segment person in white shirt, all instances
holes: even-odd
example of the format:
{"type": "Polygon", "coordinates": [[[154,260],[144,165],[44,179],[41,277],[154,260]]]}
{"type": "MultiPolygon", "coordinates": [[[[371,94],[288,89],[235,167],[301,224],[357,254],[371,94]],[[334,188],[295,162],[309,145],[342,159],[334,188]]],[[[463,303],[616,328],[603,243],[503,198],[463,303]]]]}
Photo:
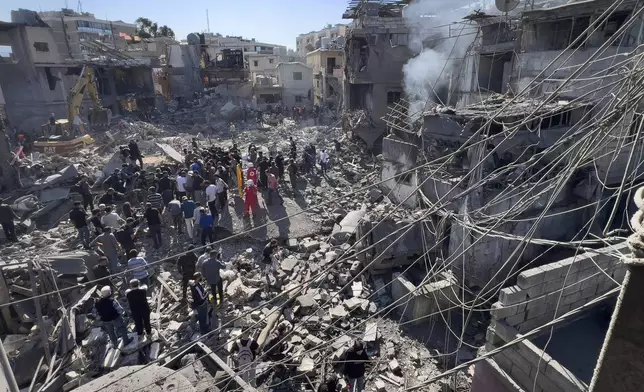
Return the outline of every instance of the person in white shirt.
{"type": "Polygon", "coordinates": [[[114,230],[118,230],[121,225],[125,223],[125,220],[120,217],[113,209],[111,206],[105,208],[105,215],[101,218],[101,222],[104,227],[110,227],[114,230]]]}
{"type": "Polygon", "coordinates": [[[325,175],[327,170],[328,154],[327,154],[325,149],[322,149],[321,153],[320,154],[320,163],[322,174],[325,175]]]}
{"type": "Polygon", "coordinates": [[[185,171],[181,171],[177,177],[176,180],[177,184],[177,188],[178,198],[180,200],[187,194],[186,191],[186,187],[185,187],[187,179],[185,173],[185,171]]]}
{"type": "Polygon", "coordinates": [[[214,184],[210,184],[206,187],[205,191],[207,202],[208,207],[210,211],[214,218],[217,214],[216,204],[217,192],[217,186],[214,184]]]}
{"type": "Polygon", "coordinates": [[[192,236],[193,243],[196,243],[200,235],[199,230],[200,230],[199,226],[200,212],[202,207],[200,202],[196,202],[194,211],[193,216],[194,221],[193,224],[193,238],[192,236]]]}
{"type": "Polygon", "coordinates": [[[223,211],[227,201],[227,185],[220,176],[216,176],[215,179],[216,188],[217,192],[217,201],[218,207],[220,211],[223,211]]]}

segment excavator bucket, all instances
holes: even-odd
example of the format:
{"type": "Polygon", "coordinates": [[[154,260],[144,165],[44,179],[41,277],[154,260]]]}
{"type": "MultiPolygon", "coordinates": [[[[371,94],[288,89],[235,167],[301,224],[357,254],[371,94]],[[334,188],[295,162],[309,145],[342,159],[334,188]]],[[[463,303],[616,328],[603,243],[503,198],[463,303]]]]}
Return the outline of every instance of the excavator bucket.
{"type": "Polygon", "coordinates": [[[88,119],[92,127],[108,127],[108,111],[105,109],[92,109],[88,115],[88,119]]]}

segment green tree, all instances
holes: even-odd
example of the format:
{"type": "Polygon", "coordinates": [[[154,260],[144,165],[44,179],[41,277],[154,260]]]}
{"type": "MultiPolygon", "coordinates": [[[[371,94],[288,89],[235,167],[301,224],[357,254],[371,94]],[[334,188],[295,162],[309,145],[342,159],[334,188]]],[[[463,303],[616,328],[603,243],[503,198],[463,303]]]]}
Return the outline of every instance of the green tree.
{"type": "Polygon", "coordinates": [[[156,23],[147,18],[143,17],[139,17],[136,21],[136,34],[141,38],[168,37],[174,39],[175,35],[174,31],[166,25],[160,26],[156,23]]]}

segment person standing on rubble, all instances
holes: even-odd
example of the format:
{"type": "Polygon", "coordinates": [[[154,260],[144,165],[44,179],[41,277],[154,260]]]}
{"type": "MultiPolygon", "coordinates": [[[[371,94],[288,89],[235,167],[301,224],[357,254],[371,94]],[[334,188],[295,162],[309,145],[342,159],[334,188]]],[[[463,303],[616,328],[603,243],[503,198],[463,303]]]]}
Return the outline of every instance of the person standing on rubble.
{"type": "Polygon", "coordinates": [[[159,181],[158,191],[161,195],[164,206],[167,206],[169,202],[173,199],[175,186],[176,183],[170,179],[167,173],[163,173],[162,177],[159,181]]]}
{"type": "Polygon", "coordinates": [[[288,174],[289,174],[289,178],[293,191],[295,192],[297,188],[297,177],[298,169],[297,164],[296,164],[294,159],[291,159],[287,168],[288,174]]]}
{"type": "MultiPolygon", "coordinates": [[[[0,224],[1,224],[6,237],[9,241],[14,242],[18,241],[15,231],[15,226],[14,219],[19,219],[15,213],[7,203],[3,201],[0,205],[0,224]]],[[[70,218],[71,220],[71,213],[70,218]]],[[[89,236],[89,229],[88,234],[89,236]]]]}
{"type": "MultiPolygon", "coordinates": [[[[79,234],[79,237],[83,243],[84,249],[89,249],[90,245],[90,232],[87,220],[87,215],[86,211],[82,207],[81,202],[78,201],[74,203],[74,207],[70,213],[69,216],[70,221],[73,223],[79,234]]],[[[3,225],[4,230],[4,224],[0,221],[3,225]]]]}
{"type": "Polygon", "coordinates": [[[190,199],[195,200],[193,171],[188,171],[186,178],[185,185],[184,183],[184,188],[186,192],[186,196],[190,199]]]}
{"type": "Polygon", "coordinates": [[[323,176],[326,175],[327,170],[328,156],[326,149],[322,149],[322,150],[320,154],[320,162],[321,172],[323,176]]]}
{"type": "Polygon", "coordinates": [[[262,156],[258,163],[259,175],[259,180],[258,187],[261,188],[266,188],[268,184],[268,178],[267,173],[270,166],[270,165],[267,158],[263,156],[262,156]]]}
{"type": "Polygon", "coordinates": [[[279,150],[275,158],[275,164],[277,168],[277,176],[279,180],[282,180],[284,177],[285,166],[284,165],[285,162],[284,157],[281,152],[279,150]]]}
{"type": "Polygon", "coordinates": [[[148,195],[146,199],[146,207],[148,203],[149,204],[154,208],[158,209],[160,211],[164,210],[163,209],[163,199],[161,194],[156,191],[155,187],[150,187],[148,190],[148,195]]]}
{"type": "Polygon", "coordinates": [[[275,255],[279,249],[279,245],[277,239],[271,239],[264,248],[262,252],[263,257],[262,261],[265,267],[264,269],[267,287],[266,292],[268,293],[269,289],[271,285],[271,281],[270,276],[274,276],[277,272],[276,262],[275,255]]]}
{"type": "Polygon", "coordinates": [[[257,169],[255,168],[253,163],[249,163],[246,175],[248,181],[252,181],[254,185],[257,185],[258,183],[257,173],[257,169]]]}
{"type": "Polygon", "coordinates": [[[201,284],[202,278],[202,274],[197,271],[189,282],[191,293],[190,307],[195,311],[201,334],[203,335],[209,332],[208,304],[206,291],[201,284]]]}
{"type": "Polygon", "coordinates": [[[142,158],[143,156],[141,153],[140,149],[136,140],[132,139],[129,143],[128,145],[130,152],[130,158],[132,163],[134,164],[138,161],[139,165],[142,170],[143,166],[143,162],[142,158]]]}
{"type": "Polygon", "coordinates": [[[353,347],[347,352],[344,367],[344,373],[349,380],[349,387],[352,392],[363,392],[365,381],[364,377],[366,368],[365,367],[369,359],[364,346],[364,342],[360,340],[356,340],[353,347]]]}
{"type": "Polygon", "coordinates": [[[132,279],[130,282],[130,288],[126,290],[126,297],[129,305],[132,318],[134,321],[139,343],[140,344],[145,342],[144,331],[148,339],[152,339],[152,332],[150,320],[150,309],[147,298],[147,285],[143,284],[142,285],[138,279],[132,279]]]}
{"type": "Polygon", "coordinates": [[[244,216],[248,217],[250,213],[254,217],[258,207],[258,202],[257,189],[253,181],[249,179],[245,188],[244,189],[244,216]]]}
{"type": "Polygon", "coordinates": [[[95,309],[99,319],[102,323],[101,327],[108,334],[113,348],[118,346],[118,335],[122,338],[124,346],[127,346],[131,341],[127,333],[127,328],[123,316],[124,312],[121,306],[112,296],[112,290],[110,286],[104,286],[100,291],[101,298],[95,303],[95,309]]]}
{"type": "Polygon", "coordinates": [[[204,182],[204,178],[197,172],[193,172],[192,175],[192,183],[194,196],[194,200],[197,201],[202,201],[203,199],[203,191],[202,187],[204,182]]]}
{"type": "Polygon", "coordinates": [[[171,216],[173,224],[179,235],[182,234],[181,229],[184,221],[182,208],[179,200],[173,198],[168,204],[168,211],[171,216]]]}
{"type": "Polygon", "coordinates": [[[186,227],[186,231],[188,235],[191,240],[193,239],[194,226],[194,222],[195,202],[191,200],[185,196],[182,198],[181,209],[186,227]]]}
{"type": "Polygon", "coordinates": [[[109,262],[110,266],[110,270],[114,273],[118,273],[120,269],[118,261],[119,244],[116,238],[112,232],[112,228],[108,226],[103,228],[103,233],[94,239],[89,245],[98,244],[100,250],[109,262]]]}
{"type": "Polygon", "coordinates": [[[118,192],[113,188],[109,188],[99,199],[99,204],[110,205],[116,204],[117,201],[119,201],[123,200],[124,195],[122,193],[118,192]]]}
{"type": "Polygon", "coordinates": [[[279,199],[280,205],[284,205],[284,200],[280,194],[278,189],[279,185],[278,180],[276,175],[271,172],[268,175],[268,193],[267,204],[272,205],[273,200],[273,196],[275,196],[279,199]]]}
{"type": "Polygon", "coordinates": [[[108,258],[104,256],[99,258],[97,264],[92,269],[93,277],[97,286],[101,287],[108,286],[112,287],[113,283],[111,282],[110,277],[112,274],[111,270],[108,267],[108,258]]]}
{"type": "Polygon", "coordinates": [[[242,332],[242,334],[239,339],[235,341],[234,345],[233,345],[230,353],[234,355],[236,366],[241,378],[252,386],[254,387],[255,383],[255,361],[259,348],[258,342],[250,336],[248,328],[242,332]]]}
{"type": "Polygon", "coordinates": [[[222,213],[227,210],[228,186],[226,182],[219,176],[215,176],[216,192],[216,198],[218,210],[222,213]]]}
{"type": "Polygon", "coordinates": [[[135,280],[137,278],[142,284],[149,285],[148,263],[144,257],[138,256],[138,252],[135,248],[128,253],[130,258],[127,263],[127,267],[129,272],[135,280]]]}
{"type": "Polygon", "coordinates": [[[219,252],[215,250],[211,250],[208,257],[201,266],[201,272],[206,281],[210,286],[213,299],[213,307],[216,307],[217,303],[222,304],[224,303],[223,282],[220,273],[221,270],[226,268],[224,264],[219,257],[219,252]],[[218,303],[217,296],[219,296],[219,301],[218,303]]]}
{"type": "Polygon", "coordinates": [[[201,208],[200,213],[199,222],[199,226],[201,233],[201,241],[202,245],[206,245],[206,239],[207,237],[210,243],[214,242],[214,234],[213,230],[214,220],[213,216],[209,213],[203,208],[201,208]]]}
{"type": "Polygon", "coordinates": [[[187,252],[178,257],[177,262],[177,271],[181,274],[182,278],[182,288],[183,300],[187,302],[187,290],[190,280],[194,278],[196,270],[197,257],[194,252],[195,247],[194,245],[190,245],[187,252]]]}
{"type": "Polygon", "coordinates": [[[208,207],[212,215],[215,216],[217,213],[216,205],[217,197],[217,187],[215,184],[206,182],[208,185],[206,186],[205,191],[206,198],[208,207]]]}
{"type": "Polygon", "coordinates": [[[185,186],[187,181],[186,174],[184,170],[181,170],[178,175],[176,179],[177,187],[177,197],[179,200],[183,197],[187,195],[186,187],[185,186]]]}
{"type": "Polygon", "coordinates": [[[94,209],[93,197],[91,193],[91,189],[88,183],[88,176],[83,176],[80,181],[76,185],[78,191],[82,198],[83,208],[87,210],[88,205],[90,207],[90,211],[94,209]]]}
{"type": "Polygon", "coordinates": [[[294,160],[297,158],[297,148],[292,136],[289,136],[290,146],[290,158],[294,160]]]}
{"type": "Polygon", "coordinates": [[[144,214],[144,218],[146,219],[150,232],[152,236],[155,248],[157,249],[162,245],[161,226],[162,222],[161,218],[161,214],[157,208],[153,207],[151,203],[146,203],[146,210],[144,214]]]}
{"type": "Polygon", "coordinates": [[[116,211],[115,212],[113,208],[110,204],[110,206],[106,206],[105,215],[101,218],[101,222],[104,227],[109,227],[115,230],[119,228],[121,224],[125,223],[124,219],[120,217],[116,211]]]}
{"type": "Polygon", "coordinates": [[[136,234],[134,227],[138,223],[131,217],[126,219],[126,224],[116,232],[115,236],[117,240],[125,252],[126,256],[131,250],[135,248],[135,244],[136,234]]]}

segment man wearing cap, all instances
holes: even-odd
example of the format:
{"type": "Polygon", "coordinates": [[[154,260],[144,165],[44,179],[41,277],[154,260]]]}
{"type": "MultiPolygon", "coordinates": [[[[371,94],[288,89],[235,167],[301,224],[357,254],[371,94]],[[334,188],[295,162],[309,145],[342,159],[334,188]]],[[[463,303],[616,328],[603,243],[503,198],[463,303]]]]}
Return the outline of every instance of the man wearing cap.
{"type": "Polygon", "coordinates": [[[112,290],[110,286],[104,286],[100,291],[101,298],[95,303],[95,309],[99,319],[102,323],[102,327],[108,335],[112,344],[112,347],[117,347],[118,343],[117,333],[121,337],[125,347],[129,344],[131,340],[127,334],[127,329],[123,317],[123,309],[119,303],[112,297],[112,290]]]}
{"type": "Polygon", "coordinates": [[[147,299],[147,285],[141,285],[139,279],[132,279],[130,282],[130,288],[126,292],[126,296],[129,305],[132,318],[135,324],[135,328],[140,342],[142,343],[144,331],[150,339],[152,334],[150,319],[150,308],[147,299]]]}
{"type": "Polygon", "coordinates": [[[177,268],[178,272],[182,275],[182,287],[183,299],[187,300],[186,294],[189,281],[193,278],[196,271],[196,264],[198,259],[194,252],[195,247],[194,245],[190,245],[187,252],[179,257],[177,261],[177,268]]]}

